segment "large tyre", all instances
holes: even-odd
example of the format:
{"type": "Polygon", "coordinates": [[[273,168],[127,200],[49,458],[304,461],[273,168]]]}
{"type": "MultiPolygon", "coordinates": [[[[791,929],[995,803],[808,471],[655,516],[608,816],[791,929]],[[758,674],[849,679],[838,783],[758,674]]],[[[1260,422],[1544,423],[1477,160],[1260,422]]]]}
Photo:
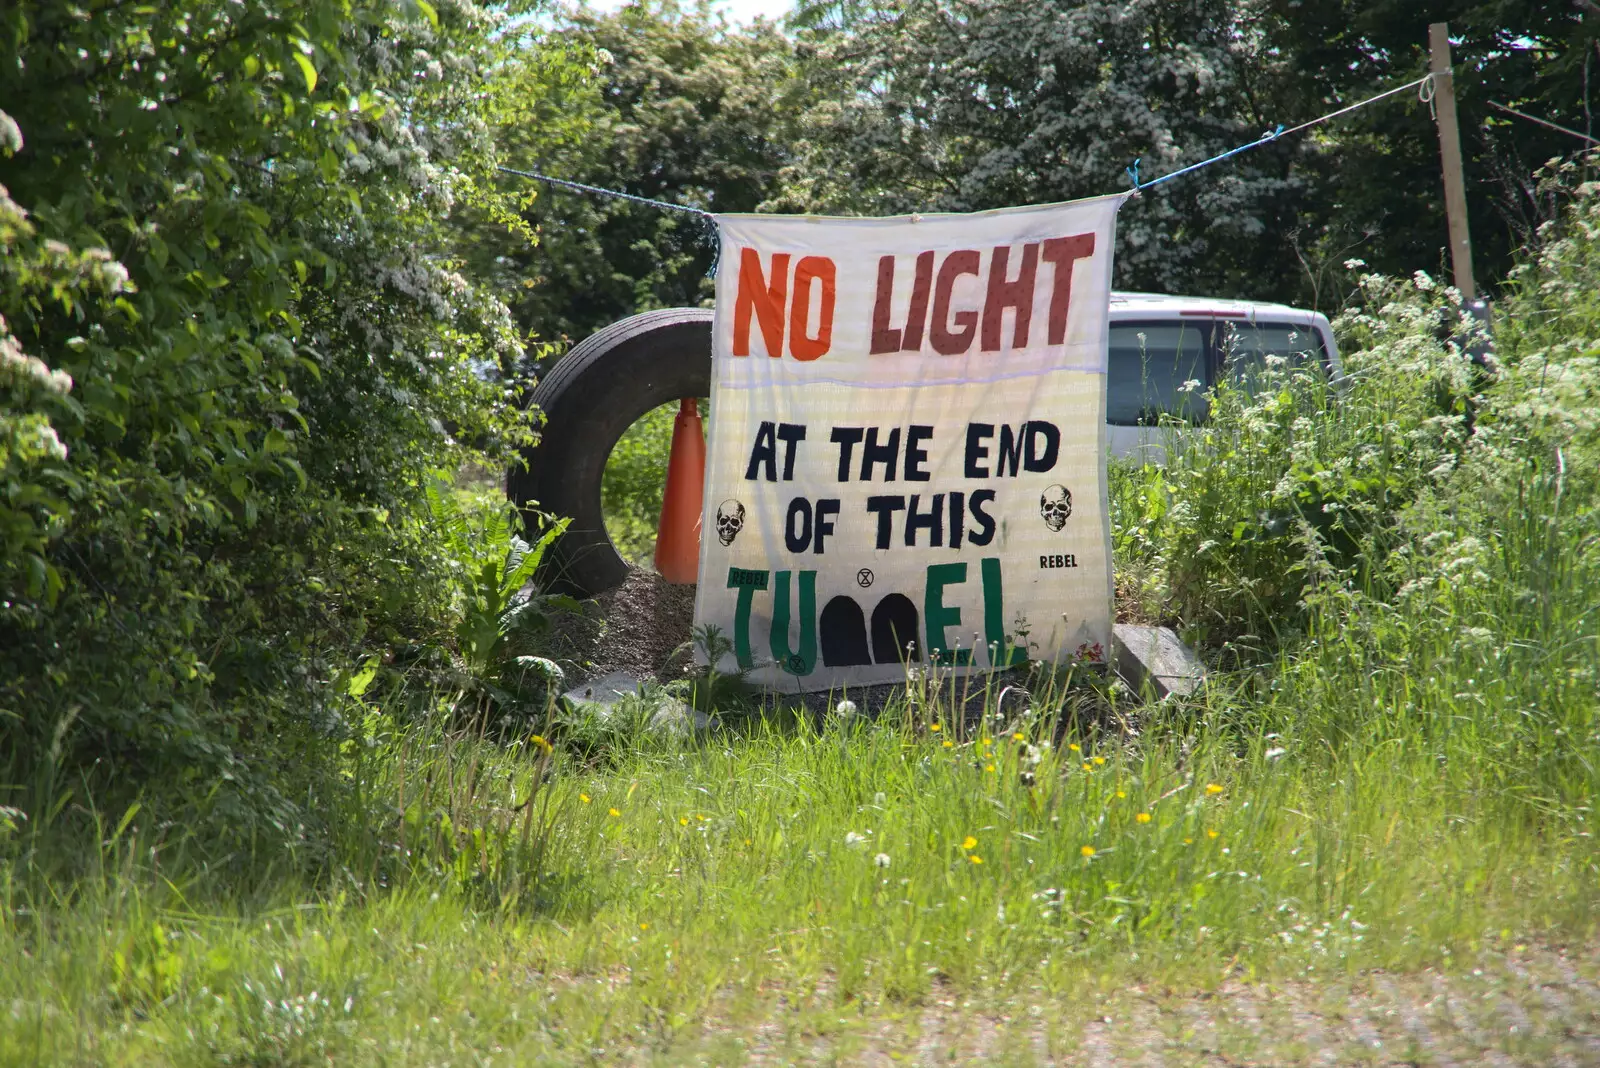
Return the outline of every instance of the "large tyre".
{"type": "Polygon", "coordinates": [[[532,518],[537,511],[572,520],[546,560],[545,579],[555,590],[588,597],[622,584],[629,570],[606,530],[601,503],[602,478],[609,454],[621,435],[644,414],[663,404],[686,397],[707,397],[710,389],[712,312],[708,309],[676,308],[643,313],[610,325],[575,346],[536,387],[531,400],[546,416],[539,444],[527,453],[527,470],[513,469],[507,476],[507,495],[532,518]]]}

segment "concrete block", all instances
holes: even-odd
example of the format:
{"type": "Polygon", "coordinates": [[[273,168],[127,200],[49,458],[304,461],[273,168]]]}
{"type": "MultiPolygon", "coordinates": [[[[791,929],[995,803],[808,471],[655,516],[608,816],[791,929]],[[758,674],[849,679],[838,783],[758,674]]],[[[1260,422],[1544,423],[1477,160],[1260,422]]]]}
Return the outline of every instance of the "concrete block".
{"type": "Polygon", "coordinates": [[[616,671],[574,688],[564,695],[574,706],[597,705],[607,713],[622,697],[638,693],[640,680],[622,671],[616,671]]]}
{"type": "MultiPolygon", "coordinates": [[[[592,715],[600,724],[613,725],[622,699],[639,693],[641,681],[625,672],[617,671],[570,690],[564,695],[575,711],[592,715]]],[[[664,697],[649,712],[643,728],[648,732],[680,739],[705,734],[712,725],[710,717],[677,698],[664,697]]]]}
{"type": "Polygon", "coordinates": [[[1194,652],[1185,645],[1171,628],[1130,624],[1116,624],[1113,628],[1113,652],[1115,668],[1124,681],[1138,693],[1148,684],[1159,698],[1191,695],[1202,685],[1206,674],[1204,666],[1194,652]]]}

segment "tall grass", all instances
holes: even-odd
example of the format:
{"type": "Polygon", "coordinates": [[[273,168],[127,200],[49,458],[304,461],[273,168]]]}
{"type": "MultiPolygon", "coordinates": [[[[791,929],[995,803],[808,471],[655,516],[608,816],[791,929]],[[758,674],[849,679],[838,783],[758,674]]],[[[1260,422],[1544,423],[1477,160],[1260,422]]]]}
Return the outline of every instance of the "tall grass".
{"type": "Polygon", "coordinates": [[[925,675],[875,721],[854,714],[749,721],[688,743],[644,730],[602,750],[564,745],[552,728],[510,744],[486,736],[451,696],[397,691],[351,698],[344,789],[325,798],[326,835],[303,856],[252,857],[246,882],[233,859],[139,809],[106,817],[63,784],[42,784],[34,810],[0,814],[8,861],[0,880],[0,1060],[93,1063],[434,1063],[490,1056],[601,1061],[641,1047],[667,1051],[711,1021],[766,1017],[777,1003],[827,1006],[825,1028],[851,1005],[898,1006],[953,992],[974,999],[1022,988],[1060,995],[1153,980],[1204,988],[1231,974],[1314,977],[1452,963],[1490,947],[1592,940],[1600,891],[1592,799],[1600,793],[1600,403],[1600,209],[1587,191],[1503,303],[1494,374],[1478,373],[1448,337],[1467,326],[1453,297],[1426,279],[1368,282],[1364,310],[1340,321],[1350,381],[1336,385],[1283,366],[1247,390],[1219,388],[1207,427],[1176,448],[1166,469],[1119,469],[1115,482],[1118,563],[1148,610],[1185,626],[1219,668],[1196,698],[1156,705],[1076,676],[1036,675],[1027,692],[982,679],[983,718],[965,719],[963,697],[925,675]]]}
{"type": "Polygon", "coordinates": [[[969,733],[901,708],[874,723],[832,718],[823,729],[762,730],[688,750],[640,739],[608,768],[578,767],[532,743],[519,754],[469,735],[416,727],[381,736],[358,763],[370,807],[393,815],[340,843],[346,865],[319,881],[222,888],[168,869],[138,833],[106,836],[104,868],[68,887],[23,880],[8,883],[0,937],[0,994],[14,1010],[0,1021],[0,1057],[108,1063],[427,1061],[466,1047],[583,1056],[590,1050],[657,1042],[776,990],[830,1004],[916,1001],[939,989],[1003,992],[1025,986],[1068,997],[1087,981],[1213,984],[1229,973],[1314,976],[1440,962],[1481,945],[1568,939],[1593,924],[1594,852],[1525,818],[1510,818],[1500,798],[1446,774],[1421,744],[1310,751],[1295,739],[1206,729],[1140,743],[1109,732],[1054,732],[1025,714],[969,733]]]}

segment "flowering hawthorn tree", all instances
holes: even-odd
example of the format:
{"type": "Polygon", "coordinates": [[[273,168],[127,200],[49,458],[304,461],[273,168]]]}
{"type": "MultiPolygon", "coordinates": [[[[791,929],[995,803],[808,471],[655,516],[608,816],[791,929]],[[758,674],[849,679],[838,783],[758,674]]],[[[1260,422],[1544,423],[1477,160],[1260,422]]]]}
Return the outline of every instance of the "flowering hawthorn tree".
{"type": "Polygon", "coordinates": [[[44,761],[91,766],[117,786],[233,783],[223,794],[271,817],[279,832],[312,822],[283,785],[315,773],[338,739],[332,685],[349,659],[423,633],[442,601],[443,564],[420,524],[425,480],[473,455],[506,454],[530,434],[507,383],[483,370],[514,364],[522,344],[503,303],[467,277],[454,249],[458,215],[519,225],[490,183],[498,17],[468,0],[277,0],[134,5],[96,0],[70,5],[26,1],[1,10],[3,131],[0,285],[0,584],[0,747],[30,768],[44,761]]]}

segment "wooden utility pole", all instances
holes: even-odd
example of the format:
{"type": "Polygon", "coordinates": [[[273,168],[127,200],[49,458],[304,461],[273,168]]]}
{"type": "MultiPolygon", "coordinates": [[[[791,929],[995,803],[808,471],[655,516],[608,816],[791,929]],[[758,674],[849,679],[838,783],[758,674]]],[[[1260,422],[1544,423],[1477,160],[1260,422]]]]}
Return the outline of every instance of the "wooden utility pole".
{"type": "Polygon", "coordinates": [[[1439,135],[1454,282],[1466,302],[1473,302],[1477,296],[1473,271],[1462,158],[1451,66],[1451,56],[1447,23],[1434,23],[1429,26],[1431,65],[1434,93],[1433,100],[1439,135]]]}

